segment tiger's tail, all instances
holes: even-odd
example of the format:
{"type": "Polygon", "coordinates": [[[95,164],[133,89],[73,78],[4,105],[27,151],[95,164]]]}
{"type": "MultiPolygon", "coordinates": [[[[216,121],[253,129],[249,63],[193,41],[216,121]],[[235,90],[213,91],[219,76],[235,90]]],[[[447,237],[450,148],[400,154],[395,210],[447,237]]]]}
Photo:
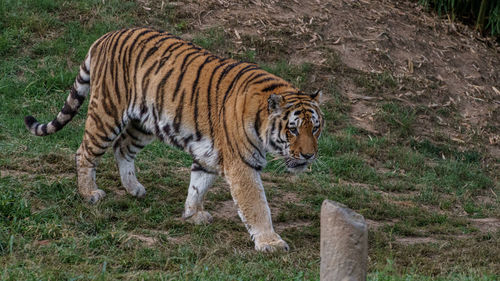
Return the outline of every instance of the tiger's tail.
{"type": "Polygon", "coordinates": [[[67,98],[63,107],[56,117],[50,122],[46,124],[41,124],[32,116],[26,116],[24,120],[27,129],[33,134],[39,136],[44,136],[52,134],[58,131],[71,121],[78,111],[84,100],[88,94],[90,89],[90,51],[80,67],[79,73],[76,78],[70,93],[67,98]]]}

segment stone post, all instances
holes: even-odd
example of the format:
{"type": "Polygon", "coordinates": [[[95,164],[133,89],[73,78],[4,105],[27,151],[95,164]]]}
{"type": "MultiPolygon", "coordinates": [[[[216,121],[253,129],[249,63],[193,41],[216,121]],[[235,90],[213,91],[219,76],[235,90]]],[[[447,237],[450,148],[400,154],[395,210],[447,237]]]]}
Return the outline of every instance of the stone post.
{"type": "Polygon", "coordinates": [[[367,272],[367,251],[368,247],[367,234],[367,226],[364,217],[342,204],[328,200],[324,200],[321,210],[321,249],[320,281],[365,281],[367,272]]]}

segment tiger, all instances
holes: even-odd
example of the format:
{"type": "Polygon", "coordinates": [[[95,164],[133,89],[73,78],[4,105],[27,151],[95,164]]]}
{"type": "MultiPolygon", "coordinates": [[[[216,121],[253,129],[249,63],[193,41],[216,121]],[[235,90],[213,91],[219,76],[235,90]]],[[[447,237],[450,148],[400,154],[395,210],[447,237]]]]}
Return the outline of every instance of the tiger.
{"type": "Polygon", "coordinates": [[[208,224],[214,219],[204,208],[203,202],[206,194],[217,175],[224,177],[227,181],[240,218],[248,231],[257,251],[270,252],[278,250],[289,251],[289,246],[274,230],[271,216],[260,174],[266,163],[266,152],[283,159],[288,170],[294,174],[303,171],[317,158],[318,142],[324,123],[320,105],[321,90],[305,94],[285,80],[262,69],[256,64],[218,56],[170,33],[149,28],[133,28],[109,32],[98,39],[91,45],[62,108],[55,118],[47,124],[41,124],[32,116],[26,116],[24,122],[28,130],[37,137],[56,133],[72,120],[90,92],[83,139],[75,155],[78,191],[87,202],[96,203],[107,194],[96,185],[96,168],[100,157],[112,146],[122,185],[130,195],[140,198],[146,195],[146,190],[136,177],[134,162],[138,152],[156,139],[189,153],[193,159],[187,196],[182,217],[185,221],[196,224],[208,224]]]}

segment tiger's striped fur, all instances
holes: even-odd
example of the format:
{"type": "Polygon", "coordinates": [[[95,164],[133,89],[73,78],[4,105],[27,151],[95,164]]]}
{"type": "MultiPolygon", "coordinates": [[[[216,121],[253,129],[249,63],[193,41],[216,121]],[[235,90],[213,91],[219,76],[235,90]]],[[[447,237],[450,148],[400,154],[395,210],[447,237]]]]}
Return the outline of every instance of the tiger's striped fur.
{"type": "Polygon", "coordinates": [[[100,38],[91,46],[65,104],[56,118],[47,124],[40,124],[31,116],[25,117],[25,123],[30,132],[38,136],[51,134],[59,130],[73,118],[90,90],[90,97],[83,141],[76,154],[79,193],[89,201],[95,203],[105,195],[104,191],[98,188],[95,182],[95,171],[99,157],[112,145],[123,185],[130,194],[139,197],[145,196],[146,190],[138,181],[135,174],[134,160],[137,153],[156,138],[186,151],[192,155],[193,161],[191,176],[183,217],[195,223],[206,223],[211,221],[211,215],[203,209],[203,198],[217,174],[225,176],[230,185],[232,195],[239,209],[239,214],[254,240],[256,250],[269,251],[277,249],[288,249],[288,245],[274,232],[269,209],[260,177],[260,171],[266,164],[266,152],[276,153],[286,158],[286,164],[291,171],[302,171],[317,155],[317,143],[323,124],[321,112],[318,106],[319,94],[304,94],[284,80],[261,69],[257,65],[216,56],[201,48],[170,34],[145,28],[136,28],[110,32],[100,38]]]}

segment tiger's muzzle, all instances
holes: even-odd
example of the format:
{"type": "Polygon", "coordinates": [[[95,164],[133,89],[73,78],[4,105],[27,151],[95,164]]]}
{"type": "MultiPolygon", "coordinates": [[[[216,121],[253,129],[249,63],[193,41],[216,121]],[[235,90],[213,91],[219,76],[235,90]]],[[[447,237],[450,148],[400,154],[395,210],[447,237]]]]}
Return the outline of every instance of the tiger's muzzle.
{"type": "Polygon", "coordinates": [[[303,172],[308,166],[311,163],[316,159],[316,155],[314,154],[312,155],[304,155],[300,158],[290,157],[285,159],[285,164],[289,172],[296,173],[303,172]]]}

